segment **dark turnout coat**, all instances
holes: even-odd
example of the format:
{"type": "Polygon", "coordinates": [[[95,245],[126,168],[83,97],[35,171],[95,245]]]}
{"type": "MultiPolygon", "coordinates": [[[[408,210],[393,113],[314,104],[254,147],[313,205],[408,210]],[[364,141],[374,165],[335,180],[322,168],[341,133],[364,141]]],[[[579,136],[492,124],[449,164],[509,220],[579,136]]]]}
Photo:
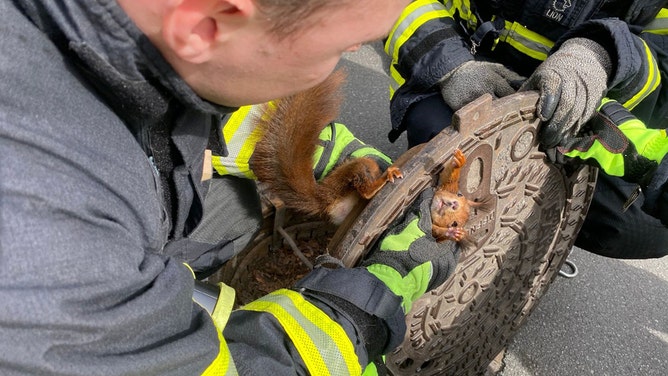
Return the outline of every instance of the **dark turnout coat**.
{"type": "MultiPolygon", "coordinates": [[[[199,375],[220,352],[219,332],[206,311],[192,302],[193,275],[182,263],[199,256],[200,244],[189,244],[187,236],[201,219],[207,187],[201,180],[204,150],[211,142],[224,149],[217,137],[208,137],[225,112],[233,111],[203,101],[183,82],[113,0],[83,1],[1,0],[0,5],[0,297],[0,374],[140,375],[199,375]]],[[[225,332],[230,352],[240,374],[290,374],[305,370],[301,356],[273,317],[263,312],[234,311],[225,332]]],[[[337,300],[317,299],[310,297],[316,307],[342,326],[362,364],[367,363],[367,352],[376,353],[403,335],[403,317],[398,296],[389,297],[396,322],[388,324],[352,303],[346,304],[344,291],[337,300]],[[364,330],[377,331],[375,344],[365,343],[364,330]],[[356,330],[358,319],[365,321],[361,330],[356,330]],[[398,333],[389,341],[387,331],[398,333]]],[[[368,297],[388,294],[389,290],[364,270],[356,269],[342,277],[331,277],[330,292],[347,286],[358,295],[368,297]],[[376,291],[364,290],[372,284],[376,291]]]]}
{"type": "MultiPolygon", "coordinates": [[[[624,104],[650,128],[668,129],[668,63],[668,37],[665,32],[668,22],[668,10],[660,11],[668,2],[661,0],[643,1],[637,0],[557,1],[549,0],[473,0],[456,3],[439,0],[423,0],[412,12],[404,13],[398,27],[392,30],[385,47],[392,60],[390,70],[392,79],[391,117],[393,129],[389,139],[394,140],[408,125],[406,114],[413,105],[428,98],[440,95],[438,83],[441,78],[467,61],[484,60],[501,63],[528,78],[539,64],[567,39],[581,37],[593,39],[607,50],[613,62],[614,71],[609,79],[606,96],[624,104]]],[[[647,220],[647,233],[628,229],[639,224],[631,220],[614,223],[599,223],[594,227],[605,226],[616,233],[625,232],[633,238],[642,238],[655,232],[667,239],[665,226],[668,222],[668,158],[664,158],[652,180],[644,190],[638,208],[661,221],[647,220]]],[[[666,254],[665,246],[659,240],[653,245],[660,249],[655,252],[601,252],[618,257],[654,257],[666,254]]],[[[607,210],[612,211],[616,217],[633,218],[630,214],[620,214],[622,205],[614,203],[607,210]]],[[[597,216],[603,219],[609,214],[596,212],[589,217],[597,216]]],[[[631,240],[622,247],[626,248],[636,240],[631,240]]],[[[623,181],[614,185],[625,185],[623,181]]],[[[629,195],[625,191],[618,195],[629,195]]]]}

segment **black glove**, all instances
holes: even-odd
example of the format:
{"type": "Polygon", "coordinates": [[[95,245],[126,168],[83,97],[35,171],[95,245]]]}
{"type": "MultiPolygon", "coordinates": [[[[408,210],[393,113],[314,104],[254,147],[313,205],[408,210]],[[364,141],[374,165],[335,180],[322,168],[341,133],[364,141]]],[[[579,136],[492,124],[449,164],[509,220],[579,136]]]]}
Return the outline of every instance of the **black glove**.
{"type": "Polygon", "coordinates": [[[556,146],[563,139],[569,136],[575,136],[583,124],[589,120],[599,105],[607,90],[607,81],[612,69],[611,60],[606,50],[599,44],[589,39],[583,38],[575,38],[565,41],[561,47],[543,62],[522,86],[520,90],[538,90],[540,94],[537,112],[540,119],[544,122],[541,127],[539,137],[542,144],[549,148],[556,146]]]}

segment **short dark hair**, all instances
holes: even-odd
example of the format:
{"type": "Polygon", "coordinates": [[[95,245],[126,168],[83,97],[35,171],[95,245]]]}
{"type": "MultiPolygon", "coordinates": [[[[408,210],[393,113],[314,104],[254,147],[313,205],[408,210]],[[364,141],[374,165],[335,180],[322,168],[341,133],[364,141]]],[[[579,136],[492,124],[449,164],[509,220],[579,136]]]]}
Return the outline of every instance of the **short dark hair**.
{"type": "Polygon", "coordinates": [[[285,37],[298,30],[311,26],[313,20],[309,18],[315,13],[327,8],[342,6],[346,1],[320,0],[253,0],[261,13],[265,16],[272,26],[272,30],[280,37],[285,37]]]}

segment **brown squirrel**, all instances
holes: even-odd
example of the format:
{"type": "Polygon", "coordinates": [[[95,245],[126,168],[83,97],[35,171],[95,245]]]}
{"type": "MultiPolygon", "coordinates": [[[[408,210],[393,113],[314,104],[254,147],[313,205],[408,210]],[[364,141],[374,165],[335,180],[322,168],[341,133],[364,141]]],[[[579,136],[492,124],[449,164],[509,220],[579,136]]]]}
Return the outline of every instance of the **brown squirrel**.
{"type": "MultiPolygon", "coordinates": [[[[472,243],[464,228],[469,218],[472,208],[478,208],[482,210],[489,210],[489,201],[478,202],[467,199],[459,190],[459,183],[461,171],[467,160],[465,155],[460,149],[456,149],[451,160],[445,164],[439,175],[430,207],[430,214],[432,222],[432,236],[439,242],[450,240],[458,242],[466,241],[468,243],[472,243]]],[[[394,161],[394,166],[401,167],[409,160],[420,152],[426,144],[420,144],[411,148],[394,161]]]]}
{"type": "Polygon", "coordinates": [[[439,242],[446,240],[462,241],[466,235],[464,227],[470,215],[471,207],[476,206],[481,206],[481,203],[470,201],[459,192],[459,187],[460,171],[466,162],[466,158],[461,150],[456,149],[454,153],[453,158],[444,168],[440,174],[437,188],[435,190],[431,205],[432,233],[433,237],[439,242]]]}
{"type": "Polygon", "coordinates": [[[256,145],[251,161],[251,167],[259,181],[267,184],[269,191],[276,195],[287,207],[308,215],[324,217],[335,224],[340,224],[357,204],[361,200],[369,200],[388,182],[403,176],[396,166],[390,166],[383,172],[375,160],[368,157],[361,157],[347,160],[336,167],[321,181],[316,181],[313,171],[313,158],[321,131],[338,116],[342,98],[342,86],[346,77],[343,71],[337,70],[322,83],[306,91],[267,104],[263,115],[256,121],[263,135],[256,145]]]}

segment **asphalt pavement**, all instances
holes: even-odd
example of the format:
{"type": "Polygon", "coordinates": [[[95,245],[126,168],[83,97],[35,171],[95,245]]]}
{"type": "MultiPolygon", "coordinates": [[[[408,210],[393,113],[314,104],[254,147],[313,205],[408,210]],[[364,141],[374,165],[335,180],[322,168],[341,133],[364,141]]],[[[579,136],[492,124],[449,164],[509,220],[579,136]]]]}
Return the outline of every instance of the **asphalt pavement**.
{"type": "MultiPolygon", "coordinates": [[[[578,276],[570,279],[558,277],[521,328],[507,349],[499,376],[586,376],[668,376],[668,257],[646,260],[622,260],[605,258],[574,247],[569,259],[578,266],[578,276]]],[[[340,65],[348,71],[349,76],[346,88],[346,97],[339,121],[347,125],[363,141],[373,145],[395,159],[406,149],[405,135],[395,143],[388,142],[387,133],[390,129],[389,110],[389,79],[386,72],[387,60],[379,43],[363,46],[359,52],[346,54],[340,65]]]]}

